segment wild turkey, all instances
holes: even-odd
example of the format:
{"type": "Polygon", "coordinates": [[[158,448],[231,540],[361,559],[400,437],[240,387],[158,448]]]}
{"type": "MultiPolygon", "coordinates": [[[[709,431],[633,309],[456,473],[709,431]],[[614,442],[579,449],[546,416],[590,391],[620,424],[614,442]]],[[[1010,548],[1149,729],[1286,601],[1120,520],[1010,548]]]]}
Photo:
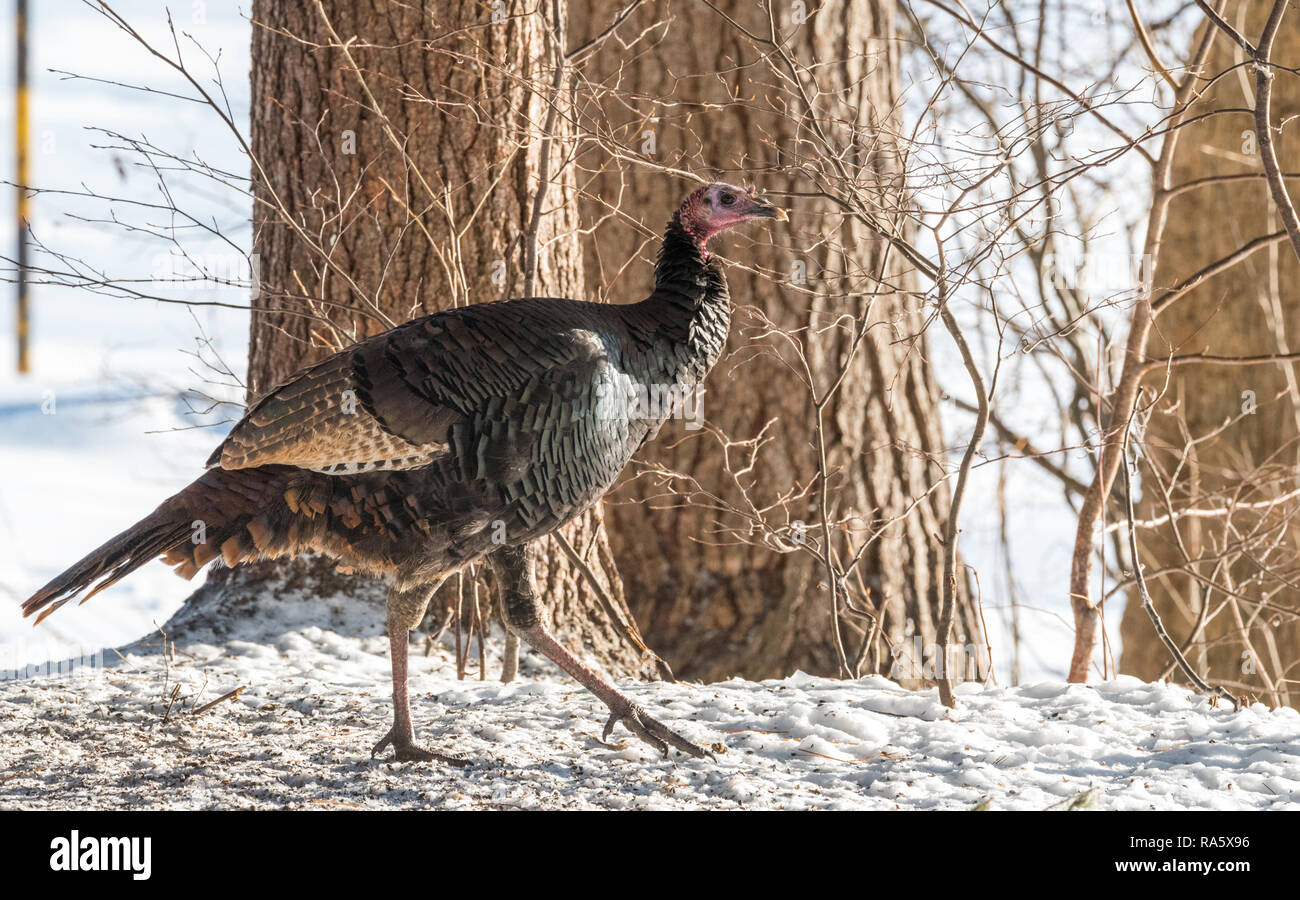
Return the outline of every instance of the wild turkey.
{"type": "Polygon", "coordinates": [[[24,603],[23,615],[40,614],[37,623],[88,588],[87,599],[159,554],[187,579],[220,555],[227,565],[317,552],[391,581],[386,611],[393,677],[394,726],[373,748],[374,756],[391,743],[397,760],[464,760],[423,749],[414,742],[407,688],[408,632],[418,625],[437,585],[467,563],[485,559],[500,576],[505,626],[588,688],[611,709],[604,736],[619,722],[667,756],[669,745],[697,757],[705,752],[654,719],[561,646],[543,626],[533,585],[530,545],[597,503],[644,442],[655,434],[671,411],[634,402],[656,387],[690,391],[703,380],[722,350],[729,324],[729,296],[722,269],[705,248],[709,238],[752,219],[787,217],[754,190],[714,183],[690,193],[668,225],[656,265],[655,291],[639,303],[616,305],[550,298],[525,298],[460,307],[415,320],[363,341],[299,372],[256,402],[209,459],[206,473],[139,522],[58,576],[24,603]]]}

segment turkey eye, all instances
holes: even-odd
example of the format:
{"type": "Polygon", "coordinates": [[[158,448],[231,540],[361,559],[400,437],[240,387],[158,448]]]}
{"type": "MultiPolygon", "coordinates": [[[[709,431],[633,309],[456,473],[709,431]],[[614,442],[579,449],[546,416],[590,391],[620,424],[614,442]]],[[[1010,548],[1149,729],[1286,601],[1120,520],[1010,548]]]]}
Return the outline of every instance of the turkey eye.
{"type": "Polygon", "coordinates": [[[736,199],[735,195],[730,193],[723,193],[720,198],[723,206],[732,206],[736,199]]]}

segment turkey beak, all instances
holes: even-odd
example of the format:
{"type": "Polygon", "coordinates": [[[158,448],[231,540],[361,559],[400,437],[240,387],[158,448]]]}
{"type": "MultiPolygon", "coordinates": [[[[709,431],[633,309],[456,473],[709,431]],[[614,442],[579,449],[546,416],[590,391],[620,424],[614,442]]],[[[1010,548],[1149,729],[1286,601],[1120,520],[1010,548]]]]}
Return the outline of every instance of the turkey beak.
{"type": "Polygon", "coordinates": [[[758,197],[753,200],[753,214],[757,217],[773,218],[779,221],[784,222],[788,221],[788,216],[785,210],[774,206],[771,202],[762,197],[758,197]]]}

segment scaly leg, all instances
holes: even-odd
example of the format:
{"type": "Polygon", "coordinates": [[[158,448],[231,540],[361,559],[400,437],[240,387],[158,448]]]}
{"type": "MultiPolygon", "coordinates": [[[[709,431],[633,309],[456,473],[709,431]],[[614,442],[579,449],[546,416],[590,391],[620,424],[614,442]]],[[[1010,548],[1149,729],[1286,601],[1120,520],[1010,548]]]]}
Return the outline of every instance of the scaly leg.
{"type": "Polygon", "coordinates": [[[603,738],[607,740],[615,724],[621,721],[635,734],[667,758],[669,745],[696,758],[712,755],[708,751],[687,740],[654,718],[577,658],[554,638],[542,623],[533,583],[531,558],[527,547],[505,547],[493,553],[490,558],[500,577],[503,593],[503,610],[507,627],[588,689],[610,709],[611,714],[604,727],[603,738]]]}
{"type": "Polygon", "coordinates": [[[514,680],[518,672],[519,638],[515,632],[507,629],[505,644],[503,652],[502,672],[501,679],[502,683],[509,683],[514,680]]]}
{"type": "Polygon", "coordinates": [[[415,743],[409,702],[408,673],[409,634],[414,624],[418,624],[437,585],[432,589],[419,589],[409,592],[391,591],[388,600],[388,620],[387,629],[390,646],[393,688],[394,725],[372,749],[372,759],[391,744],[397,761],[440,761],[451,765],[464,766],[471,764],[469,760],[428,750],[415,743]]]}

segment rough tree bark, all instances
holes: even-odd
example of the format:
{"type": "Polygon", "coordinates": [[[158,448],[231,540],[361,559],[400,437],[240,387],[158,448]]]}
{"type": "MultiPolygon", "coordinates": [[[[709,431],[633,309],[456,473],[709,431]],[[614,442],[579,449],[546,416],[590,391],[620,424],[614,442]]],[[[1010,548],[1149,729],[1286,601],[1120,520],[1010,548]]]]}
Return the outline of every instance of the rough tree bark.
{"type": "MultiPolygon", "coordinates": [[[[1235,531],[1226,531],[1223,519],[1191,519],[1141,531],[1143,562],[1149,573],[1185,567],[1184,552],[1195,561],[1185,570],[1147,576],[1155,605],[1172,637],[1181,644],[1192,634],[1204,610],[1209,622],[1185,653],[1204,678],[1281,703],[1295,703],[1298,693],[1282,679],[1260,677],[1259,665],[1293,680],[1300,676],[1300,627],[1295,617],[1260,608],[1266,596],[1279,606],[1294,608],[1295,551],[1300,545],[1300,530],[1284,518],[1295,504],[1283,504],[1266,516],[1239,511],[1233,516],[1235,531]],[[1242,558],[1218,568],[1219,553],[1259,528],[1281,523],[1284,536],[1267,563],[1286,583],[1266,575],[1256,559],[1242,558]],[[1236,598],[1193,577],[1190,572],[1230,588],[1236,598]]],[[[1181,471],[1171,486],[1174,508],[1208,505],[1194,496],[1237,489],[1246,479],[1271,477],[1271,485],[1238,495],[1241,501],[1258,502],[1294,483],[1294,468],[1300,460],[1300,399],[1294,363],[1244,367],[1189,365],[1156,370],[1146,380],[1147,387],[1165,393],[1151,416],[1144,438],[1149,457],[1165,473],[1181,471]],[[1217,437],[1188,449],[1188,436],[1205,437],[1224,427],[1217,437]],[[1254,401],[1255,413],[1242,415],[1254,401]]],[[[1289,243],[1277,242],[1198,288],[1160,316],[1149,353],[1153,360],[1183,354],[1242,356],[1287,353],[1300,349],[1300,266],[1289,243]]],[[[1156,286],[1172,285],[1255,239],[1283,228],[1263,178],[1202,185],[1175,197],[1153,275],[1156,286]]],[[[1253,71],[1249,65],[1216,82],[1191,112],[1191,119],[1220,108],[1239,111],[1207,117],[1187,128],[1174,155],[1172,183],[1177,186],[1210,176],[1260,174],[1259,144],[1251,111],[1255,104],[1253,71]]],[[[1169,674],[1170,659],[1134,593],[1123,614],[1121,670],[1149,680],[1169,674]]],[[[1300,77],[1274,68],[1273,126],[1300,114],[1300,77]]],[[[1229,5],[1226,18],[1251,40],[1257,39],[1273,1],[1229,5]]],[[[1218,35],[1206,69],[1207,77],[1242,63],[1242,50],[1224,35],[1218,35]]],[[[1272,56],[1281,65],[1300,63],[1300,27],[1292,20],[1280,31],[1272,56]]],[[[1146,520],[1168,512],[1148,468],[1137,516],[1146,520]]],[[[1292,126],[1277,136],[1283,169],[1293,173],[1300,143],[1292,126]]]]}
{"type": "MultiPolygon", "coordinates": [[[[465,0],[433,4],[299,0],[257,0],[253,6],[251,147],[254,158],[254,248],[261,269],[250,332],[248,397],[255,398],[296,369],[347,343],[387,328],[375,307],[395,323],[459,304],[522,295],[533,198],[538,188],[547,97],[532,87],[551,84],[552,58],[546,27],[532,5],[510,0],[502,7],[465,0]]],[[[654,673],[554,541],[549,541],[541,579],[557,635],[621,675],[648,676],[654,673]]],[[[550,183],[537,237],[536,291],[538,295],[580,296],[583,284],[572,170],[559,164],[563,142],[551,145],[550,183]]],[[[618,610],[627,613],[598,508],[566,530],[618,610]]],[[[455,602],[445,586],[443,602],[455,602]]]]}
{"type": "MultiPolygon", "coordinates": [[[[704,507],[665,508],[662,485],[645,477],[623,484],[605,505],[611,540],[630,604],[650,646],[667,658],[678,674],[702,679],[783,676],[794,670],[838,674],[824,570],[811,556],[715,539],[717,513],[704,507]]],[[[855,516],[863,533],[891,521],[864,561],[871,608],[882,610],[887,641],[911,656],[914,634],[932,645],[939,608],[943,525],[949,507],[946,486],[930,491],[945,473],[936,388],[923,341],[905,340],[922,331],[923,316],[913,295],[884,292],[873,301],[871,330],[825,417],[834,516],[855,516]]],[[[790,274],[801,259],[817,295],[783,289],[782,282],[732,267],[727,274],[736,311],[728,352],[709,379],[702,407],[705,417],[733,439],[753,438],[772,417],[771,438],[749,480],[765,498],[817,479],[814,413],[807,389],[775,356],[791,359],[779,341],[755,337],[752,308],[783,329],[823,328],[839,315],[860,312],[874,286],[822,274],[843,269],[819,238],[829,233],[850,250],[853,269],[876,271],[885,244],[823,202],[799,198],[790,202],[792,225],[721,242],[718,252],[763,270],[790,274]]],[[[762,107],[773,86],[761,68],[746,69],[759,53],[709,5],[661,2],[644,5],[621,29],[632,37],[653,25],[653,51],[600,53],[592,62],[590,78],[634,91],[602,104],[603,123],[633,148],[643,146],[643,128],[654,137],[648,161],[736,180],[736,172],[793,162],[774,147],[792,146],[799,109],[786,118],[762,107]]],[[[871,157],[877,190],[897,193],[898,163],[889,146],[886,124],[899,94],[893,0],[831,0],[797,30],[790,48],[802,60],[845,60],[816,70],[822,93],[846,92],[836,112],[866,129],[877,141],[871,157]]],[[[586,254],[589,292],[636,299],[651,287],[644,260],[685,181],[665,190],[666,175],[616,162],[592,181],[588,189],[640,220],[641,230],[615,218],[598,227],[586,254]]],[[[673,421],[638,459],[692,475],[703,488],[736,501],[716,442],[673,421]]],[[[804,339],[814,377],[820,386],[832,381],[848,351],[846,332],[827,331],[804,339]]],[[[624,5],[602,0],[571,0],[572,21],[598,33],[624,5]]],[[[768,31],[767,11],[753,0],[718,0],[716,8],[761,35],[768,31]]],[[[984,645],[977,610],[963,588],[953,637],[960,643],[984,645]]],[[[759,175],[760,187],[779,192],[809,188],[791,177],[759,175]]],[[[789,514],[815,530],[818,514],[815,493],[789,514]]],[[[863,669],[889,672],[893,663],[883,641],[863,669]]],[[[586,209],[593,222],[608,207],[592,202],[586,209]]],[[[893,284],[910,284],[892,262],[893,284]]],[[[598,151],[587,163],[597,170],[605,163],[598,151]]],[[[845,630],[861,624],[845,617],[845,630]]]]}

